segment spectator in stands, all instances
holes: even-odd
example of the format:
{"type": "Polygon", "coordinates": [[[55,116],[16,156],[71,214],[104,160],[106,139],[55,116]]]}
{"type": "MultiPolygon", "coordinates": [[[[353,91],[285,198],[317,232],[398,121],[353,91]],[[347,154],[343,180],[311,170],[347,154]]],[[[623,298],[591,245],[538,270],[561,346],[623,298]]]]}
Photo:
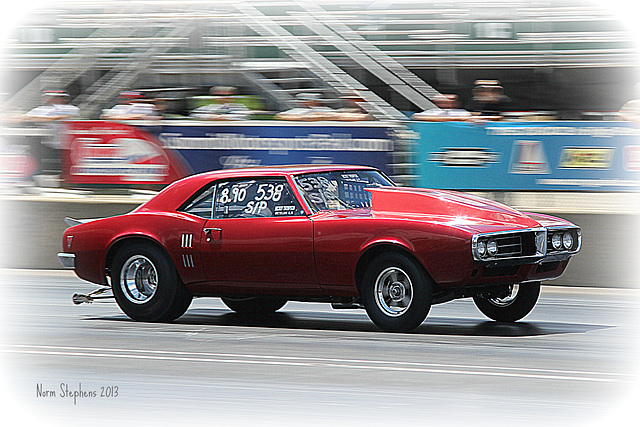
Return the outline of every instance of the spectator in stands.
{"type": "Polygon", "coordinates": [[[110,109],[103,110],[101,118],[105,120],[142,120],[157,119],[161,118],[159,113],[154,104],[145,98],[141,92],[133,91],[125,91],[120,93],[118,100],[118,104],[110,109]]]}
{"type": "Polygon", "coordinates": [[[473,115],[469,111],[460,108],[458,96],[454,94],[450,94],[446,95],[438,95],[433,98],[433,101],[437,108],[426,110],[422,112],[413,114],[411,117],[412,120],[425,121],[469,121],[473,119],[473,115]]]}
{"type": "Polygon", "coordinates": [[[484,120],[498,120],[502,119],[503,115],[511,101],[509,97],[504,94],[504,90],[499,81],[495,80],[476,80],[473,92],[473,98],[469,110],[477,114],[484,120]]]}
{"type": "Polygon", "coordinates": [[[640,82],[635,87],[635,98],[627,102],[623,105],[619,111],[620,118],[626,121],[640,123],[640,82]]]}
{"type": "Polygon", "coordinates": [[[155,107],[157,111],[160,116],[164,117],[168,114],[169,106],[167,99],[163,98],[156,98],[153,102],[155,107]]]}
{"type": "Polygon", "coordinates": [[[43,92],[43,105],[34,108],[27,113],[19,117],[19,121],[34,124],[39,127],[45,128],[49,130],[49,135],[42,137],[27,137],[31,152],[38,161],[42,170],[49,172],[54,171],[59,173],[61,163],[59,150],[65,148],[66,140],[64,137],[64,125],[61,121],[79,118],[79,109],[69,103],[69,96],[67,92],[60,90],[49,90],[43,92]]]}
{"type": "Polygon", "coordinates": [[[354,94],[340,97],[342,98],[346,106],[335,111],[335,119],[341,121],[364,121],[373,120],[373,117],[364,110],[359,104],[365,101],[361,96],[354,94]]]}
{"type": "Polygon", "coordinates": [[[330,107],[322,106],[319,93],[300,93],[295,97],[300,107],[298,107],[276,114],[274,118],[281,120],[304,121],[335,120],[336,116],[336,111],[330,107]]]}
{"type": "Polygon", "coordinates": [[[194,109],[190,114],[189,117],[200,120],[246,120],[251,119],[252,111],[243,104],[238,102],[235,98],[238,90],[234,87],[220,86],[210,88],[210,94],[214,96],[214,102],[210,104],[194,109]]]}
{"type": "Polygon", "coordinates": [[[43,94],[44,100],[44,104],[33,109],[26,113],[24,120],[38,122],[48,122],[72,119],[79,117],[79,111],[78,107],[69,104],[69,96],[67,92],[58,90],[53,91],[45,91],[43,94]]]}

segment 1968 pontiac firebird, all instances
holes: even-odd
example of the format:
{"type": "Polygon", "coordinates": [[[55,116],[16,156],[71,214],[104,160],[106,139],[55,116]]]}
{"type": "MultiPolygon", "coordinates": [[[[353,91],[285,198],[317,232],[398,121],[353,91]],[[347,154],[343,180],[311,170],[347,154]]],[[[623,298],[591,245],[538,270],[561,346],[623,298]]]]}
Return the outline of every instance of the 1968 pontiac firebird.
{"type": "Polygon", "coordinates": [[[499,322],[514,322],[526,316],[538,301],[540,281],[559,277],[581,245],[581,228],[564,220],[548,216],[520,212],[493,201],[449,191],[397,187],[374,167],[332,165],[268,167],[216,171],[197,175],[177,181],[128,214],[93,220],[70,220],[77,224],[64,231],[63,252],[58,255],[63,265],[74,269],[79,278],[110,287],[123,313],[138,321],[171,322],[185,313],[194,296],[220,297],[231,310],[252,316],[278,311],[289,300],[333,303],[334,308],[364,308],[373,322],[386,331],[411,331],[424,321],[432,304],[470,296],[483,314],[499,322]]]}

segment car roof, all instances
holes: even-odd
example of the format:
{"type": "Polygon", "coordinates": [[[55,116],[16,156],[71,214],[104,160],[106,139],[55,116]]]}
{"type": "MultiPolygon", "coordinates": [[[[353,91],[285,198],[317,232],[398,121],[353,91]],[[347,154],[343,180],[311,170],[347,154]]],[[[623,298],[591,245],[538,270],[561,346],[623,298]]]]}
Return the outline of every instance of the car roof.
{"type": "Polygon", "coordinates": [[[375,168],[368,166],[329,164],[322,165],[291,165],[261,166],[232,169],[226,169],[202,173],[189,178],[201,178],[207,180],[213,178],[237,177],[250,175],[255,176],[275,176],[293,175],[305,173],[310,173],[325,172],[347,170],[375,170],[375,168]]]}
{"type": "Polygon", "coordinates": [[[191,180],[201,182],[201,186],[214,179],[227,179],[240,178],[250,176],[282,176],[295,175],[307,173],[313,173],[337,171],[348,170],[378,170],[369,166],[326,164],[324,165],[295,165],[273,166],[261,166],[232,169],[225,169],[202,173],[185,178],[182,180],[191,180]]]}

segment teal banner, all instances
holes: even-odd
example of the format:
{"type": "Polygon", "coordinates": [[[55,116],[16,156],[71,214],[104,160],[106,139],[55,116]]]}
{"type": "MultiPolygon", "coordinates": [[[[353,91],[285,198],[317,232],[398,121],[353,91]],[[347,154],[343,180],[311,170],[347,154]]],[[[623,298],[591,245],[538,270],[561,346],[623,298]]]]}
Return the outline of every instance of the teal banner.
{"type": "Polygon", "coordinates": [[[592,191],[636,191],[640,189],[640,127],[624,122],[579,122],[550,121],[546,122],[487,122],[482,124],[454,122],[413,122],[410,126],[419,136],[416,154],[419,176],[418,185],[422,187],[467,190],[551,190],[592,191]]]}

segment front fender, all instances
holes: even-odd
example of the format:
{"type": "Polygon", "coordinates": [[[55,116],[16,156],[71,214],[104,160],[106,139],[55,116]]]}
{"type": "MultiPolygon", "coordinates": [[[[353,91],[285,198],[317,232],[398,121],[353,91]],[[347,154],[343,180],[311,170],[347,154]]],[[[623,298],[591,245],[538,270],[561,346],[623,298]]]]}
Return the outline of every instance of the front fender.
{"type": "Polygon", "coordinates": [[[359,250],[360,253],[362,254],[373,248],[374,246],[385,245],[392,245],[406,250],[413,254],[415,250],[414,246],[408,241],[404,239],[396,237],[376,237],[368,240],[363,243],[359,250]]]}

